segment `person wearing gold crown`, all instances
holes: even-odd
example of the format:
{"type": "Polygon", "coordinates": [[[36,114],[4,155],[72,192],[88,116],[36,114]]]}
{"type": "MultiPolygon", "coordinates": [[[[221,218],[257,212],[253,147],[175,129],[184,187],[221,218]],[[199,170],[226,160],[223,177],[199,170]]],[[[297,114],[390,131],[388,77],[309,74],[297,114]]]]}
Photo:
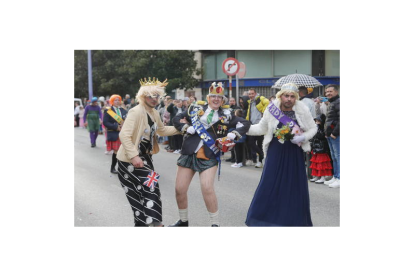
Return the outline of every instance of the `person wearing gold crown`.
{"type": "Polygon", "coordinates": [[[207,102],[199,101],[195,104],[191,105],[187,113],[179,113],[173,120],[174,126],[184,134],[184,139],[181,154],[177,161],[178,166],[176,180],[176,199],[179,211],[179,215],[180,219],[174,224],[169,226],[179,226],[183,227],[189,226],[187,192],[192,179],[195,173],[199,173],[202,193],[212,226],[216,227],[220,226],[218,214],[218,204],[216,195],[214,189],[214,179],[217,172],[221,154],[220,150],[215,145],[215,141],[219,138],[225,137],[230,140],[237,140],[248,131],[251,123],[240,117],[232,116],[231,111],[228,106],[224,106],[227,100],[224,94],[224,89],[221,83],[213,83],[209,90],[207,97],[207,102]]]}
{"type": "Polygon", "coordinates": [[[152,155],[158,153],[159,149],[157,141],[156,134],[163,136],[170,136],[181,133],[172,126],[164,126],[158,111],[154,108],[159,102],[159,98],[165,94],[165,87],[168,83],[165,81],[161,83],[157,78],[140,81],[141,86],[137,94],[136,99],[139,104],[130,110],[119,134],[121,145],[116,156],[118,160],[118,177],[125,191],[128,200],[132,208],[135,221],[135,226],[162,226],[162,210],[161,195],[158,181],[159,175],[154,169],[152,155]]]}
{"type": "Polygon", "coordinates": [[[312,226],[307,178],[303,152],[309,152],[311,149],[309,141],[317,132],[317,128],[309,109],[303,102],[299,101],[298,87],[291,82],[282,86],[281,90],[276,95],[276,100],[268,105],[260,122],[249,129],[248,135],[264,135],[263,150],[265,158],[265,164],[260,181],[253,198],[245,222],[247,226],[312,226]]]}

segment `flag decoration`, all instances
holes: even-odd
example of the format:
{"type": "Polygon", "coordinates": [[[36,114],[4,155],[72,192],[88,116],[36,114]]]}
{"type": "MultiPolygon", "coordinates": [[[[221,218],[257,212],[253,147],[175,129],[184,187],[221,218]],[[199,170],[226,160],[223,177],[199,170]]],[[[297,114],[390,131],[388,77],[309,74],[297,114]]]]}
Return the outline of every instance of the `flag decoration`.
{"type": "Polygon", "coordinates": [[[151,188],[155,188],[155,186],[158,182],[160,175],[154,171],[151,171],[148,175],[145,182],[143,184],[148,187],[151,188]]]}

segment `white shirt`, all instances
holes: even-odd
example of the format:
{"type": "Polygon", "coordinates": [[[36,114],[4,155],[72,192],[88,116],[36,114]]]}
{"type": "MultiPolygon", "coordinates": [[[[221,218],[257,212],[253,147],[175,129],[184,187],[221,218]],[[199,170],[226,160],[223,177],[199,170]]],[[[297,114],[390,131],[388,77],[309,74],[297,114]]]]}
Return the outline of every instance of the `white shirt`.
{"type": "MultiPolygon", "coordinates": [[[[208,106],[208,107],[202,116],[201,115],[200,121],[206,130],[208,130],[209,127],[218,121],[219,117],[218,112],[218,110],[214,110],[214,112],[212,120],[210,124],[207,123],[207,118],[210,113],[212,109],[208,106]]],[[[202,147],[204,143],[202,139],[194,152],[195,153],[202,147]]],[[[199,134],[194,134],[197,135],[199,134]]]]}

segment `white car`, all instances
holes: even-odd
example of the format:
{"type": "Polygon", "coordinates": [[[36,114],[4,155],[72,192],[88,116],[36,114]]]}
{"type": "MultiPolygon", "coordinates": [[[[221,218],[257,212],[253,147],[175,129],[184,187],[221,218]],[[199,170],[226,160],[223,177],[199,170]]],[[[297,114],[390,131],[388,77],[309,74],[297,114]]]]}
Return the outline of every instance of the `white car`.
{"type": "Polygon", "coordinates": [[[75,102],[79,103],[80,106],[83,106],[82,102],[80,98],[74,98],[74,103],[77,103],[75,102]]]}

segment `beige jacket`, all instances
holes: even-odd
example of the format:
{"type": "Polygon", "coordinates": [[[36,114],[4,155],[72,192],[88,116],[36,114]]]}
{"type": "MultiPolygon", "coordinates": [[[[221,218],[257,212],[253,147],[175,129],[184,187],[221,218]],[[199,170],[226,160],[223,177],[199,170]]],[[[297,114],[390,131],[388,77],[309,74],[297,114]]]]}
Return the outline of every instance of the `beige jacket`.
{"type": "MultiPolygon", "coordinates": [[[[154,118],[157,127],[156,134],[163,136],[173,136],[171,135],[182,134],[172,126],[164,126],[160,117],[159,112],[154,109],[148,110],[145,109],[145,104],[140,104],[129,110],[127,117],[123,125],[119,135],[121,145],[117,153],[117,159],[124,162],[131,162],[131,159],[139,154],[138,146],[142,139],[145,130],[150,131],[150,127],[148,123],[147,111],[154,118]]],[[[155,134],[154,134],[152,155],[159,152],[159,148],[155,134]]]]}

